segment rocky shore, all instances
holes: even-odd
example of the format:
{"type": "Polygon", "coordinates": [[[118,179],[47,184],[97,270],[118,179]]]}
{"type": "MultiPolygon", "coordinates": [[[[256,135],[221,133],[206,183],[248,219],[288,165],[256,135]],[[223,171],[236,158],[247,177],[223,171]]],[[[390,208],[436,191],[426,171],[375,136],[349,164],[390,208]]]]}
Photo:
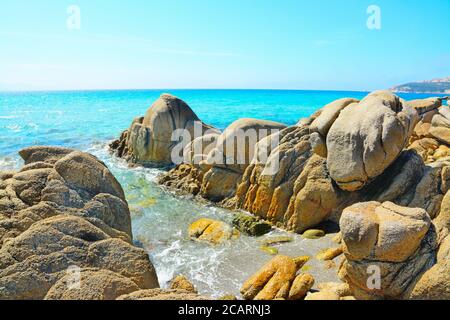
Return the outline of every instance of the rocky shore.
{"type": "MultiPolygon", "coordinates": [[[[338,270],[343,284],[320,284],[324,289],[307,299],[323,298],[392,299],[450,299],[449,231],[450,109],[440,98],[406,101],[387,91],[376,91],[359,101],[351,98],[334,101],[294,126],[253,119],[239,119],[221,133],[216,129],[203,125],[214,131],[191,140],[182,151],[184,160],[160,178],[160,184],[189,193],[234,210],[244,210],[274,225],[293,232],[302,233],[326,221],[339,223],[341,233],[341,249],[345,256],[338,270]],[[277,129],[276,133],[258,139],[254,145],[247,141],[243,146],[244,162],[234,163],[220,161],[228,158],[224,151],[229,142],[237,136],[236,132],[250,129],[277,129]],[[269,170],[276,158],[279,162],[278,171],[269,170]],[[268,150],[268,161],[260,161],[260,155],[268,150]],[[372,275],[379,277],[371,286],[372,275]]],[[[184,102],[170,95],[163,95],[143,118],[138,118],[111,146],[115,153],[135,164],[167,166],[175,164],[154,154],[170,153],[175,147],[168,130],[182,129],[199,119],[184,102]]],[[[243,288],[244,297],[289,299],[291,286],[311,289],[308,275],[298,273],[298,268],[279,257],[260,271],[267,276],[260,278],[256,273],[243,288]]]]}
{"type": "MultiPolygon", "coordinates": [[[[257,266],[242,285],[241,294],[244,299],[285,300],[426,299],[450,299],[450,109],[440,98],[406,101],[387,91],[376,91],[360,101],[352,98],[336,100],[293,126],[258,119],[239,119],[222,132],[202,122],[185,102],[168,94],[162,95],[143,117],[137,118],[118,140],[111,143],[111,150],[132,165],[171,167],[159,179],[160,184],[241,213],[236,215],[232,225],[213,219],[201,219],[185,227],[190,238],[216,247],[236,238],[242,233],[257,237],[269,232],[274,226],[303,235],[304,239],[319,239],[325,235],[324,224],[331,223],[339,228],[334,247],[317,253],[315,259],[338,264],[339,283],[318,283],[308,271],[307,265],[311,257],[290,257],[278,254],[274,244],[291,241],[286,237],[266,239],[260,248],[273,256],[265,265],[257,266]],[[172,138],[177,129],[186,133],[183,148],[172,138]],[[240,149],[233,144],[241,132],[255,132],[243,138],[240,149]],[[174,154],[180,156],[182,161],[174,161],[174,154]]],[[[146,251],[134,245],[129,208],[122,188],[105,164],[90,154],[58,147],[32,147],[19,151],[25,165],[18,171],[0,171],[0,299],[59,299],[112,300],[204,299],[186,277],[179,276],[172,280],[169,290],[160,288],[155,270],[146,251]]]]}
{"type": "Polygon", "coordinates": [[[131,223],[129,209],[122,188],[106,166],[96,158],[88,154],[68,149],[52,147],[32,147],[19,152],[25,164],[18,172],[0,172],[0,300],[31,299],[66,300],[161,299],[198,299],[198,295],[190,291],[182,289],[160,290],[157,275],[147,253],[143,249],[135,247],[132,243],[131,223]]]}

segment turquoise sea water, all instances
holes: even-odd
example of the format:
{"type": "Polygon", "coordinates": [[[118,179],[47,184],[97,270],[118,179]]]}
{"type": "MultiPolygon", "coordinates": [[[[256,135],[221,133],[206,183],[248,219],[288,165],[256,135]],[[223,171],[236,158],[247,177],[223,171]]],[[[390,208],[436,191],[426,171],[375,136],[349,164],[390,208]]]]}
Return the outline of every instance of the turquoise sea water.
{"type": "MultiPolygon", "coordinates": [[[[201,217],[212,217],[230,222],[232,216],[230,212],[201,204],[187,198],[174,196],[171,192],[156,185],[155,178],[161,172],[157,169],[129,168],[122,160],[112,157],[107,150],[108,143],[128,127],[134,118],[143,115],[149,106],[164,92],[169,92],[186,101],[203,121],[222,129],[239,118],[248,117],[272,120],[292,125],[331,101],[345,97],[363,98],[367,93],[361,92],[249,90],[142,90],[134,91],[39,92],[23,93],[0,93],[0,170],[18,168],[22,164],[16,152],[27,146],[40,145],[53,145],[75,148],[90,152],[105,161],[124,188],[132,213],[133,232],[136,243],[147,249],[157,270],[160,281],[164,287],[175,274],[184,274],[193,280],[201,293],[216,296],[228,293],[238,294],[239,288],[243,281],[271,257],[259,250],[259,240],[243,236],[238,240],[219,247],[214,247],[189,241],[186,235],[186,230],[190,223],[201,217]]],[[[311,255],[318,250],[332,245],[328,238],[320,242],[307,240],[295,236],[295,241],[280,247],[280,253],[294,255],[311,255]]],[[[334,280],[336,270],[326,269],[317,261],[311,261],[311,272],[316,278],[316,282],[334,280]]],[[[421,94],[401,94],[403,98],[409,100],[434,96],[421,94]]],[[[284,234],[278,230],[274,234],[284,234]]]]}

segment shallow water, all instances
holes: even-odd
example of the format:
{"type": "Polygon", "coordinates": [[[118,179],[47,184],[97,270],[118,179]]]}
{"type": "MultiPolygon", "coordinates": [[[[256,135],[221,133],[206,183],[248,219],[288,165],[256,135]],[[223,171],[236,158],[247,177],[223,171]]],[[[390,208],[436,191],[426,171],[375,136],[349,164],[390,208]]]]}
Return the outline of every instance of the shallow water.
{"type": "MultiPolygon", "coordinates": [[[[16,152],[25,147],[35,145],[52,145],[76,148],[92,153],[105,162],[123,186],[131,209],[133,230],[135,243],[147,249],[156,268],[161,285],[165,286],[174,275],[183,274],[192,280],[202,294],[218,297],[224,294],[238,294],[242,282],[272,257],[260,250],[260,238],[253,238],[243,235],[237,240],[229,242],[222,246],[212,246],[188,240],[187,229],[190,223],[202,217],[210,217],[228,222],[232,220],[232,212],[196,202],[188,197],[181,197],[157,185],[154,180],[162,172],[156,169],[128,168],[125,162],[110,155],[107,149],[107,144],[129,126],[133,118],[144,114],[146,110],[162,91],[61,92],[57,93],[0,93],[0,170],[19,168],[22,164],[16,152]]],[[[187,101],[202,120],[222,129],[238,118],[252,117],[283,122],[291,125],[333,100],[344,97],[362,98],[366,93],[353,92],[298,91],[191,90],[172,90],[174,94],[187,101]]],[[[280,253],[295,256],[307,255],[313,256],[322,249],[334,246],[330,235],[320,240],[306,240],[291,234],[295,241],[278,246],[280,253]]],[[[314,275],[317,283],[336,280],[336,268],[327,269],[323,262],[312,259],[307,270],[314,275]]],[[[282,230],[276,230],[261,239],[276,235],[287,235],[282,230]]],[[[428,95],[401,95],[407,99],[424,98],[428,95]]]]}

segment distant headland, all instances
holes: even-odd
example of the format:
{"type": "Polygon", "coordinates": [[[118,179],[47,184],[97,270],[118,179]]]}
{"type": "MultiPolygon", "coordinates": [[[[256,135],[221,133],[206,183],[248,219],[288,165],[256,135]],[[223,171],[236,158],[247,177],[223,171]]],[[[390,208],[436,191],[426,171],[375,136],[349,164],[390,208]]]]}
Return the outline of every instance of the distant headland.
{"type": "Polygon", "coordinates": [[[450,93],[450,77],[445,77],[447,78],[436,79],[424,81],[408,83],[396,86],[390,89],[392,92],[411,93],[428,93],[445,94],[450,93]]]}

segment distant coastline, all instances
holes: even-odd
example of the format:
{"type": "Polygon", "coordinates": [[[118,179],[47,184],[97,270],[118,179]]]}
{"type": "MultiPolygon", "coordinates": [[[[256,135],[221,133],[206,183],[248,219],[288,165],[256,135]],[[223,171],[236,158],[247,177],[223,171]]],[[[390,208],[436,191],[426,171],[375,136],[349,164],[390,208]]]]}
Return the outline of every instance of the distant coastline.
{"type": "Polygon", "coordinates": [[[450,94],[450,76],[445,78],[437,79],[408,83],[400,85],[390,88],[391,91],[397,93],[414,93],[437,94],[450,94]]]}

